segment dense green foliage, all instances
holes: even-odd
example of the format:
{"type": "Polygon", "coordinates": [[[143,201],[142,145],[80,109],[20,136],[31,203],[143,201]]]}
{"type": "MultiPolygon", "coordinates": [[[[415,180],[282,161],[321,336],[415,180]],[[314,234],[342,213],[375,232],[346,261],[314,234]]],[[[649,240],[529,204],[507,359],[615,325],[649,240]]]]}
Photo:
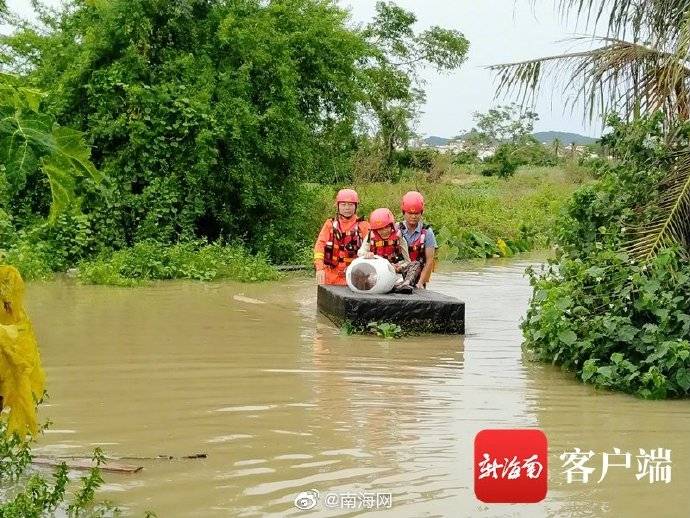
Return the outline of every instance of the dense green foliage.
{"type": "Polygon", "coordinates": [[[54,117],[40,109],[42,91],[21,86],[21,80],[12,75],[0,73],[0,244],[8,245],[14,241],[16,228],[34,226],[34,231],[41,233],[50,232],[59,219],[78,212],[81,194],[87,189],[86,184],[97,191],[103,179],[89,159],[90,149],[84,144],[81,132],[57,125],[54,117]],[[46,223],[41,219],[41,215],[50,215],[46,223]]]}
{"type": "MultiPolygon", "coordinates": [[[[626,251],[631,229],[638,228],[655,216],[654,201],[660,194],[662,182],[674,160],[673,151],[667,145],[661,115],[627,124],[612,119],[613,131],[604,139],[619,160],[598,170],[601,180],[578,191],[557,226],[560,256],[541,272],[532,272],[532,281],[535,291],[523,327],[526,349],[538,359],[553,362],[575,371],[580,379],[604,387],[631,392],[647,398],[690,396],[690,264],[684,249],[666,248],[648,263],[637,263],[626,251]]],[[[690,127],[684,124],[673,130],[678,139],[675,145],[687,146],[690,127]]]]}
{"type": "Polygon", "coordinates": [[[49,135],[51,119],[62,124],[53,128],[54,139],[72,154],[57,154],[41,139],[44,174],[38,171],[39,153],[30,139],[31,159],[14,168],[17,143],[0,142],[7,168],[0,184],[0,232],[9,236],[1,245],[9,258],[23,257],[27,265],[47,260],[47,269],[63,269],[85,259],[153,240],[161,245],[200,240],[241,242],[253,252],[265,252],[274,263],[298,259],[302,249],[293,243],[295,215],[304,204],[304,181],[342,182],[352,176],[352,158],[365,138],[360,129],[372,120],[380,133],[404,139],[419,93],[415,72],[423,63],[450,70],[465,60],[468,43],[459,32],[436,27],[415,34],[415,15],[390,3],[378,2],[375,22],[363,28],[350,27],[347,12],[331,0],[177,0],[72,0],[57,12],[39,5],[39,24],[8,18],[16,32],[0,39],[3,60],[18,76],[28,109],[21,114],[49,135]],[[78,130],[87,134],[95,165],[108,181],[77,182],[61,172],[70,166],[96,177],[78,130]],[[71,209],[61,221],[50,207],[48,183],[55,202],[71,209]],[[41,249],[27,255],[25,248],[39,244],[41,249]],[[35,229],[50,214],[49,227],[35,229]]]}
{"type": "Polygon", "coordinates": [[[100,192],[103,179],[89,159],[90,149],[84,144],[81,132],[57,125],[54,117],[41,109],[42,92],[22,86],[20,79],[12,75],[0,74],[0,261],[20,265],[22,272],[29,278],[42,278],[93,251],[95,243],[88,220],[80,211],[81,196],[88,191],[100,192]]]}
{"type": "Polygon", "coordinates": [[[57,125],[53,116],[40,110],[42,91],[22,86],[21,80],[13,75],[0,73],[0,170],[2,174],[0,185],[0,207],[5,207],[16,219],[20,226],[48,209],[52,220],[72,206],[78,206],[78,193],[83,181],[90,181],[93,187],[98,187],[101,177],[89,159],[90,151],[85,145],[81,133],[72,129],[57,125]]]}
{"type": "Polygon", "coordinates": [[[259,2],[129,0],[106,2],[76,1],[56,18],[45,21],[51,29],[46,35],[26,28],[5,42],[14,52],[29,60],[31,83],[48,90],[47,106],[60,122],[88,133],[95,163],[111,181],[111,195],[104,200],[97,192],[85,198],[83,208],[100,248],[121,248],[149,238],[165,244],[197,237],[237,237],[255,246],[263,232],[269,232],[289,219],[296,183],[317,166],[329,169],[327,146],[336,139],[347,144],[347,135],[351,135],[357,101],[356,64],[368,54],[365,41],[345,26],[345,13],[329,3],[304,0],[265,3],[259,2]]]}

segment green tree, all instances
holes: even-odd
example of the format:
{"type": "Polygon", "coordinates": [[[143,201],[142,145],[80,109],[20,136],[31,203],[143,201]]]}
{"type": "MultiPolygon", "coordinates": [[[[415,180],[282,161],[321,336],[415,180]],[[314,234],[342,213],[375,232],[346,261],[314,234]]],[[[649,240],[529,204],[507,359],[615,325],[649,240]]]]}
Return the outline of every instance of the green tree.
{"type": "Polygon", "coordinates": [[[371,47],[371,55],[363,67],[365,99],[364,107],[371,113],[375,132],[382,148],[385,163],[391,166],[395,147],[406,145],[411,136],[410,121],[414,119],[424,98],[418,73],[420,66],[431,66],[440,71],[448,71],[456,69],[465,61],[470,43],[460,32],[435,26],[416,34],[413,27],[417,20],[416,16],[391,2],[378,1],[376,5],[376,15],[373,21],[364,28],[363,35],[371,47]]]}
{"type": "Polygon", "coordinates": [[[475,112],[474,117],[476,125],[468,136],[473,144],[482,148],[492,147],[502,143],[518,144],[526,140],[533,131],[535,122],[539,120],[538,113],[528,110],[522,110],[516,103],[489,109],[486,113],[475,112]]]}
{"type": "Polygon", "coordinates": [[[27,81],[48,91],[47,104],[59,122],[88,133],[96,165],[112,179],[112,194],[107,204],[95,196],[85,198],[97,234],[107,243],[120,247],[151,238],[164,243],[196,237],[242,239],[259,249],[270,241],[275,259],[284,259],[296,230],[289,222],[294,212],[298,183],[339,151],[332,143],[352,135],[361,91],[357,68],[370,52],[369,44],[346,25],[347,13],[328,0],[239,1],[219,0],[74,0],[56,14],[44,10],[40,28],[25,22],[15,23],[16,33],[2,40],[17,70],[28,69],[27,81]]]}
{"type": "Polygon", "coordinates": [[[388,165],[395,146],[404,143],[422,95],[416,71],[425,64],[449,71],[464,62],[468,41],[458,32],[435,27],[414,33],[415,16],[391,4],[379,2],[375,22],[363,28],[348,27],[348,13],[331,0],[73,0],[57,12],[37,2],[39,24],[8,17],[16,32],[0,41],[12,69],[32,85],[47,91],[46,105],[59,122],[87,133],[96,165],[112,180],[106,203],[95,192],[83,198],[94,231],[104,245],[118,248],[149,239],[165,243],[196,238],[240,239],[277,260],[286,260],[309,239],[296,222],[302,181],[341,178],[361,139],[360,127],[371,121],[388,165]]]}

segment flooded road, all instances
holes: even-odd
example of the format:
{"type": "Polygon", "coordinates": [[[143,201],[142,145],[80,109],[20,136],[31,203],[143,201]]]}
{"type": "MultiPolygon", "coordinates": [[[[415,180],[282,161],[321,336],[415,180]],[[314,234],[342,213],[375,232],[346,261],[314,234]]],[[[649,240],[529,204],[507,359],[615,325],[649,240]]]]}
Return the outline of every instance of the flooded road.
{"type": "Polygon", "coordinates": [[[148,509],[160,516],[350,516],[366,513],[361,509],[326,509],[323,500],[311,511],[299,511],[293,503],[298,492],[313,489],[325,494],[391,493],[392,506],[377,515],[401,517],[448,516],[686,516],[690,481],[690,406],[687,401],[648,402],[583,386],[555,367],[523,361],[519,325],[531,291],[523,272],[527,261],[493,263],[437,273],[429,287],[467,302],[467,335],[463,337],[418,337],[387,341],[373,337],[344,336],[316,311],[316,290],[311,279],[299,278],[258,285],[177,282],[136,289],[84,286],[63,282],[29,285],[27,303],[41,346],[51,399],[42,408],[42,419],[52,419],[52,429],[39,443],[41,453],[87,456],[97,445],[113,456],[187,455],[204,451],[207,460],[139,461],[146,469],[135,475],[107,474],[101,497],[114,501],[127,515],[141,516],[148,509]],[[539,427],[549,436],[549,494],[543,503],[528,505],[487,505],[476,500],[473,491],[473,439],[482,428],[539,427]],[[670,484],[637,481],[635,456],[641,448],[671,448],[674,468],[670,484]],[[589,482],[568,484],[558,455],[576,448],[598,452],[589,465],[597,469],[589,482]],[[612,468],[599,484],[602,454],[616,447],[633,453],[632,469],[612,468]]]}

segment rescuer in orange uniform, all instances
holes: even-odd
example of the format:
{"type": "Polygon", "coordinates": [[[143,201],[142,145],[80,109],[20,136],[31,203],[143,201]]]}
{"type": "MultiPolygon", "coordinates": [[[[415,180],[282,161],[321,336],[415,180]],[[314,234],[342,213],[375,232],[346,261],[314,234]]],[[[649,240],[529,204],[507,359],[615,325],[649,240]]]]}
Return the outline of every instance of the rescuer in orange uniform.
{"type": "Polygon", "coordinates": [[[405,194],[400,202],[404,220],[398,224],[401,235],[405,240],[408,246],[410,261],[416,261],[420,263],[422,268],[418,279],[414,279],[413,285],[425,287],[430,278],[435,266],[435,253],[438,245],[432,228],[422,221],[425,204],[423,196],[418,191],[410,191],[405,194]]]}
{"type": "Polygon", "coordinates": [[[357,252],[364,238],[369,233],[369,224],[356,215],[359,199],[357,192],[351,189],[342,189],[337,193],[336,198],[337,213],[335,218],[329,218],[324,224],[320,232],[314,247],[314,263],[316,270],[316,280],[318,284],[346,285],[345,271],[347,267],[357,256],[357,252]]]}
{"type": "Polygon", "coordinates": [[[358,253],[358,257],[370,258],[378,256],[388,260],[393,266],[396,272],[402,275],[403,279],[396,283],[393,289],[394,292],[407,294],[411,293],[423,266],[417,261],[410,261],[409,253],[407,244],[396,225],[394,216],[388,208],[380,208],[373,211],[369,219],[370,231],[361,246],[358,253]]]}

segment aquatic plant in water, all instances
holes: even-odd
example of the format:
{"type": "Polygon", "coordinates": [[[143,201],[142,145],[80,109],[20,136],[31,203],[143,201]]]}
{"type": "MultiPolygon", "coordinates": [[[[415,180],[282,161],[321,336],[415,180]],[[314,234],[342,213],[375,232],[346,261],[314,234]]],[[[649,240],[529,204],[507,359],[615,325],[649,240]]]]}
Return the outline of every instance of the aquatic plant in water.
{"type": "Polygon", "coordinates": [[[371,333],[376,335],[387,339],[394,338],[399,338],[403,336],[403,330],[399,325],[391,323],[381,322],[370,322],[367,326],[367,328],[371,333]]]}

